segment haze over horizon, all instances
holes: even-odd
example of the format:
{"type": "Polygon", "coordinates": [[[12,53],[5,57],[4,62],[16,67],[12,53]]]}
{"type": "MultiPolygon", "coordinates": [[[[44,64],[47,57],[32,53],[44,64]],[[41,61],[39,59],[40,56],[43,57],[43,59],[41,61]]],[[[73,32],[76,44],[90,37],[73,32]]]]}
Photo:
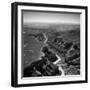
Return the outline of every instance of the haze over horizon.
{"type": "Polygon", "coordinates": [[[59,24],[57,23],[66,24],[64,23],[71,24],[80,24],[80,14],[72,13],[65,13],[59,12],[61,13],[46,12],[42,12],[38,11],[39,12],[31,11],[24,11],[22,12],[23,16],[23,24],[36,23],[55,23],[59,24]]]}

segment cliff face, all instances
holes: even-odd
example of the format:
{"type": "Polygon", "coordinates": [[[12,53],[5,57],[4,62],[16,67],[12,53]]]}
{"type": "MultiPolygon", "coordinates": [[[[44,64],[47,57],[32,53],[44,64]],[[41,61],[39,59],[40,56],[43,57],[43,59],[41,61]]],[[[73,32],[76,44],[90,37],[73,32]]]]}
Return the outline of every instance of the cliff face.
{"type": "Polygon", "coordinates": [[[68,38],[70,38],[75,31],[74,32],[72,31],[65,32],[65,34],[64,31],[62,36],[62,34],[60,34],[58,33],[57,35],[53,35],[55,36],[50,38],[52,39],[49,39],[47,43],[48,43],[49,48],[53,49],[54,52],[58,54],[61,58],[61,60],[58,64],[59,66],[60,64],[63,69],[65,73],[65,75],[80,75],[80,40],[79,33],[80,35],[79,31],[76,30],[77,36],[77,38],[75,38],[76,37],[76,33],[75,36],[72,37],[74,38],[69,39],[68,38]],[[65,39],[63,36],[64,35],[64,37],[66,33],[66,35],[65,39]],[[67,35],[68,36],[67,41],[66,39],[67,35]]]}
{"type": "Polygon", "coordinates": [[[58,66],[57,66],[54,64],[52,63],[57,60],[57,59],[56,55],[49,51],[48,52],[48,48],[46,47],[44,47],[43,50],[44,56],[41,57],[41,60],[38,60],[32,63],[31,64],[31,65],[24,69],[24,77],[28,77],[32,76],[30,77],[43,76],[54,76],[59,75],[59,76],[63,73],[59,70],[58,66]]]}

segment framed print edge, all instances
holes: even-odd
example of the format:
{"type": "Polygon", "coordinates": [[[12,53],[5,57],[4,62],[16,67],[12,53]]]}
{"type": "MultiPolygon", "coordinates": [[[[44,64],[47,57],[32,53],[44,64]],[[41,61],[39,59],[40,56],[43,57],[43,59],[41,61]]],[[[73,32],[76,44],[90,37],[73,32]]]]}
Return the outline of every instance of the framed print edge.
{"type": "Polygon", "coordinates": [[[86,31],[86,34],[85,32],[86,36],[85,39],[86,37],[86,48],[85,46],[86,50],[85,51],[86,55],[86,59],[85,57],[86,61],[86,76],[85,74],[86,83],[88,83],[88,7],[86,7],[85,10],[86,16],[85,17],[85,21],[86,29],[85,27],[86,31]]]}
{"type": "Polygon", "coordinates": [[[17,87],[18,86],[17,83],[17,5],[14,3],[12,3],[11,6],[11,26],[12,24],[11,29],[11,84],[13,87],[17,87]]]}
{"type": "Polygon", "coordinates": [[[63,5],[50,4],[34,3],[28,3],[18,2],[14,2],[16,3],[12,3],[11,6],[11,84],[13,87],[17,87],[30,86],[34,86],[49,85],[53,85],[64,84],[68,84],[83,83],[87,83],[88,81],[88,59],[87,61],[88,57],[87,59],[88,55],[88,44],[87,46],[88,42],[88,35],[87,37],[88,33],[87,35],[88,31],[88,27],[87,29],[88,25],[88,20],[87,22],[88,18],[88,7],[86,6],[79,6],[63,5]],[[18,6],[38,6],[42,7],[40,6],[44,7],[42,6],[47,7],[51,7],[55,8],[53,7],[60,8],[70,8],[81,9],[85,10],[85,80],[68,81],[56,82],[51,82],[37,83],[19,84],[18,81],[18,6]]]}

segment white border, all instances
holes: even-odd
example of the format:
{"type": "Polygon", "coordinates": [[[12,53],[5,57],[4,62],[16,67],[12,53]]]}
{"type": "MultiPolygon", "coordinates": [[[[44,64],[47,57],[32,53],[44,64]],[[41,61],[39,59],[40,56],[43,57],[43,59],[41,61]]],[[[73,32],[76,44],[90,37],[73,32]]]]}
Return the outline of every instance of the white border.
{"type": "Polygon", "coordinates": [[[44,7],[29,6],[18,6],[18,84],[25,84],[40,83],[55,82],[59,82],[72,81],[76,81],[85,80],[85,10],[81,9],[77,9],[63,8],[58,8],[44,7]],[[53,11],[68,12],[72,12],[81,13],[80,18],[80,27],[81,33],[80,31],[81,37],[80,36],[81,40],[80,38],[81,41],[81,58],[80,56],[81,60],[81,75],[79,76],[67,76],[63,77],[59,76],[45,77],[40,78],[40,77],[33,78],[29,78],[21,79],[21,10],[24,10],[22,9],[27,10],[38,10],[49,11],[53,11]]]}

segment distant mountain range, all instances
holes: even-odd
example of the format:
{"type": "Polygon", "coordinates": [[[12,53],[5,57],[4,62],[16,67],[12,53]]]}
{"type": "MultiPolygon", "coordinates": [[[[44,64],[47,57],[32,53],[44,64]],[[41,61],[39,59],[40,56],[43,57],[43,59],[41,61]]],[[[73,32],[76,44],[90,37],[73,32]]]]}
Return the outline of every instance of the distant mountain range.
{"type": "Polygon", "coordinates": [[[44,29],[55,30],[59,31],[70,30],[74,30],[81,27],[80,26],[79,24],[72,24],[68,23],[70,24],[66,23],[26,23],[25,25],[24,23],[24,28],[29,28],[30,29],[31,27],[31,31],[33,29],[37,29],[35,30],[39,29],[43,29],[44,31],[44,29]]]}

